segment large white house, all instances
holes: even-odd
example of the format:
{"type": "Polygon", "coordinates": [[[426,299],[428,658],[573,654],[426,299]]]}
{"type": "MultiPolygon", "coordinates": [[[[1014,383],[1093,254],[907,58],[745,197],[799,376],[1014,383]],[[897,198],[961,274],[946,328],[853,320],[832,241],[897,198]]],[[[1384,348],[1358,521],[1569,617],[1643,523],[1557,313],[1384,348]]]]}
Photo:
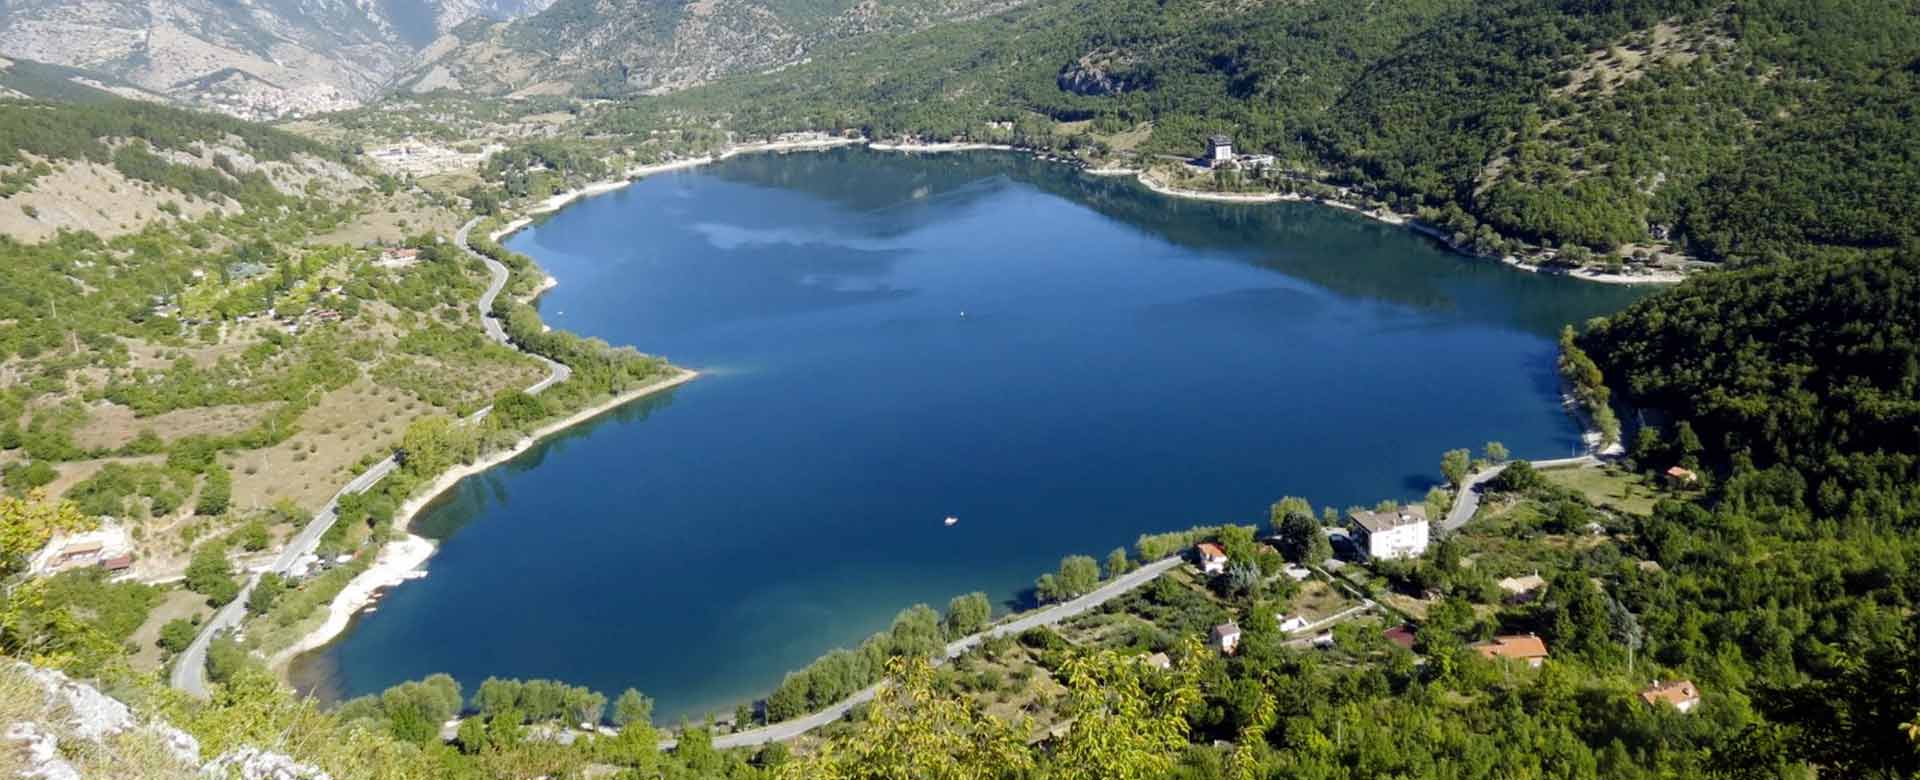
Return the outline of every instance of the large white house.
{"type": "Polygon", "coordinates": [[[1429,546],[1430,538],[1429,522],[1423,506],[1414,505],[1401,507],[1392,511],[1357,511],[1350,514],[1351,538],[1359,552],[1370,559],[1395,559],[1417,557],[1423,554],[1429,546]]]}
{"type": "Polygon", "coordinates": [[[1213,135],[1208,140],[1208,146],[1205,161],[1210,168],[1232,163],[1234,159],[1234,153],[1231,139],[1225,135],[1213,135]]]}

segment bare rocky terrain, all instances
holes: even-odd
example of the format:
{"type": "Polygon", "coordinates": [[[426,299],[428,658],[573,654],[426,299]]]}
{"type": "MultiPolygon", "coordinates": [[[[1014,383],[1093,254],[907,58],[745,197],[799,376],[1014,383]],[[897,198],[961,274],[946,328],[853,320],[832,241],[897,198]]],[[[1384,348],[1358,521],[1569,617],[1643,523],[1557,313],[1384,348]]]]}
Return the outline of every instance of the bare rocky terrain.
{"type": "Polygon", "coordinates": [[[0,4],[0,54],[100,72],[179,102],[245,118],[268,119],[351,108],[378,94],[392,77],[411,66],[419,49],[441,33],[476,17],[507,18],[540,10],[552,0],[426,0],[412,5],[364,0],[267,0],[245,4],[211,0],[12,0],[0,4]]]}
{"type": "Polygon", "coordinates": [[[415,69],[397,83],[418,93],[444,88],[491,95],[617,94],[662,93],[703,84],[731,74],[774,69],[801,62],[819,47],[869,34],[915,30],[942,22],[976,18],[1017,7],[1024,0],[871,0],[805,7],[759,0],[559,0],[546,11],[508,23],[467,25],[426,49],[415,69]]]}

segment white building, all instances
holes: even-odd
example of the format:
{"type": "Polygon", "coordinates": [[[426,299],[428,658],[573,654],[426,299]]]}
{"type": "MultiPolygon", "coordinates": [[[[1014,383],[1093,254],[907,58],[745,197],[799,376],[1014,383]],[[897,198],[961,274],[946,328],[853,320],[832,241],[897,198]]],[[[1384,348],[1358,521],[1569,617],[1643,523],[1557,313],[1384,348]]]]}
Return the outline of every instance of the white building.
{"type": "Polygon", "coordinates": [[[1221,574],[1225,572],[1229,559],[1223,548],[1218,544],[1211,542],[1204,542],[1196,545],[1196,555],[1203,573],[1210,575],[1221,574]]]}
{"type": "Polygon", "coordinates": [[[1205,161],[1211,166],[1218,166],[1230,163],[1234,161],[1233,149],[1231,139],[1224,135],[1214,135],[1208,139],[1208,147],[1205,161]]]}
{"type": "Polygon", "coordinates": [[[1309,622],[1300,616],[1277,615],[1277,619],[1280,631],[1286,634],[1292,634],[1299,633],[1307,629],[1309,622]]]}
{"type": "Polygon", "coordinates": [[[1415,505],[1384,512],[1359,511],[1349,514],[1349,521],[1352,526],[1351,538],[1360,553],[1369,559],[1395,559],[1417,557],[1425,553],[1430,541],[1430,529],[1424,506],[1415,505]]]}
{"type": "Polygon", "coordinates": [[[1227,623],[1215,627],[1212,632],[1212,637],[1214,645],[1221,653],[1231,655],[1235,653],[1239,644],[1242,632],[1239,626],[1234,623],[1227,623]]]}

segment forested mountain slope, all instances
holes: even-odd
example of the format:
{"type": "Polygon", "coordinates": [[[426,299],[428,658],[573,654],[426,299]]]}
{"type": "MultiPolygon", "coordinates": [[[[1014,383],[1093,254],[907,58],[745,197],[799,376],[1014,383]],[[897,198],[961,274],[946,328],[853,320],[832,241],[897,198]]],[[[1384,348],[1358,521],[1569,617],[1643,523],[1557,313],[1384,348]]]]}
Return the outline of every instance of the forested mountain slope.
{"type": "Polygon", "coordinates": [[[1789,492],[1820,502],[1826,512],[1848,512],[1844,497],[1860,491],[1899,486],[1908,505],[1920,500],[1920,353],[1920,252],[1909,249],[1888,255],[1845,255],[1791,260],[1703,277],[1597,323],[1582,340],[1619,390],[1635,403],[1664,411],[1687,428],[1682,455],[1710,465],[1775,469],[1791,476],[1789,492]]]}
{"type": "Polygon", "coordinates": [[[1202,0],[1044,0],[998,16],[819,51],[808,62],[774,73],[731,80],[633,108],[634,127],[672,117],[717,119],[742,130],[864,125],[880,135],[992,138],[1059,146],[1119,143],[1126,131],[1152,129],[1137,154],[1196,155],[1208,133],[1232,133],[1240,150],[1277,154],[1288,178],[1357,185],[1407,212],[1421,212],[1486,250],[1513,249],[1516,242],[1597,250],[1673,249],[1711,260],[1776,256],[1810,245],[1882,250],[1920,236],[1920,216],[1901,206],[1920,195],[1911,149],[1920,148],[1920,12],[1898,0],[1765,0],[1737,5],[1699,0],[1523,0],[1224,4],[1202,0]],[[1055,122],[1088,121],[1063,133],[1055,122]]]}

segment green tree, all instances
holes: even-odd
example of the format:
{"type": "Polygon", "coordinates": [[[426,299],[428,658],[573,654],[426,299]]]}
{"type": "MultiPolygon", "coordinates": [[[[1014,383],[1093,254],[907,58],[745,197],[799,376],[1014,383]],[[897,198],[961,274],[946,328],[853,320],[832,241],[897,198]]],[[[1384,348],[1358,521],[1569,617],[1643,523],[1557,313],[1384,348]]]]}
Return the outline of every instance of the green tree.
{"type": "Polygon", "coordinates": [[[1062,601],[1071,599],[1092,591],[1100,582],[1099,564],[1089,556],[1077,555],[1064,558],[1057,573],[1042,576],[1036,583],[1036,593],[1042,601],[1062,601]]]}
{"type": "Polygon", "coordinates": [[[178,653],[185,650],[192,642],[198,633],[198,626],[186,618],[176,618],[166,623],[162,628],[156,644],[170,653],[178,653]]]}
{"type": "Polygon", "coordinates": [[[249,552],[256,552],[264,550],[270,545],[271,541],[270,533],[265,523],[259,520],[254,520],[241,527],[234,534],[235,541],[245,550],[249,552]]]}
{"type": "Polygon", "coordinates": [[[462,720],[457,730],[457,739],[461,752],[471,755],[487,751],[490,742],[485,723],[483,718],[476,716],[466,718],[462,720]]]}
{"type": "Polygon", "coordinates": [[[230,506],[232,483],[231,474],[225,466],[215,463],[206,468],[206,475],[195,503],[195,513],[204,516],[217,516],[225,513],[230,506]]]}
{"type": "Polygon", "coordinates": [[[945,628],[948,638],[957,638],[970,635],[984,628],[991,619],[992,609],[991,601],[984,592],[974,592],[950,599],[945,618],[945,628]]]}
{"type": "Polygon", "coordinates": [[[623,728],[629,724],[642,723],[650,724],[653,706],[653,701],[635,689],[629,687],[617,697],[611,710],[611,723],[617,728],[623,728]]]}
{"type": "Polygon", "coordinates": [[[1230,525],[1220,526],[1217,535],[1218,541],[1231,562],[1248,565],[1256,565],[1260,546],[1256,541],[1253,526],[1230,525]]]}
{"type": "Polygon", "coordinates": [[[608,742],[608,760],[623,766],[633,768],[643,775],[652,770],[659,761],[659,734],[650,722],[650,711],[647,717],[630,719],[620,729],[616,737],[608,742]]]}
{"type": "Polygon", "coordinates": [[[541,419],[547,414],[544,403],[538,397],[517,389],[503,391],[495,396],[493,402],[493,413],[503,425],[511,426],[541,419]]]}
{"type": "Polygon", "coordinates": [[[1683,420],[1676,425],[1675,432],[1675,445],[1678,452],[1680,465],[1690,469],[1700,469],[1700,456],[1705,450],[1704,444],[1690,423],[1683,420]]]}
{"type": "Polygon", "coordinates": [[[483,681],[473,697],[473,706],[483,716],[492,716],[517,707],[524,685],[518,680],[490,677],[483,681]]]}
{"type": "Polygon", "coordinates": [[[1665,445],[1658,427],[1650,425],[1644,425],[1636,431],[1633,445],[1629,453],[1637,468],[1644,469],[1652,468],[1665,458],[1665,445]]]}
{"type": "Polygon", "coordinates": [[[1542,485],[1544,481],[1529,461],[1515,461],[1504,467],[1489,483],[1489,487],[1497,491],[1519,493],[1526,492],[1542,485]]]}
{"type": "Polygon", "coordinates": [[[1304,498],[1287,496],[1270,505],[1269,520],[1271,530],[1276,534],[1284,533],[1285,524],[1288,518],[1297,515],[1302,515],[1311,520],[1314,515],[1313,506],[1304,498]]]}
{"type": "Polygon", "coordinates": [[[240,586],[234,579],[223,548],[218,543],[208,543],[200,546],[194,553],[185,572],[184,581],[190,590],[207,596],[210,605],[219,606],[233,600],[238,594],[240,586]]]}
{"type": "MultiPolygon", "coordinates": [[[[1429,518],[1442,518],[1446,516],[1452,504],[1453,493],[1440,486],[1434,486],[1429,489],[1423,500],[1423,506],[1429,518]]],[[[1395,506],[1392,511],[1396,511],[1400,508],[1395,506]]]]}
{"type": "Polygon", "coordinates": [[[27,558],[46,544],[55,533],[79,531],[92,527],[92,521],[84,516],[71,501],[50,502],[43,493],[36,490],[24,497],[0,496],[0,580],[23,570],[27,558]]]}
{"type": "Polygon", "coordinates": [[[937,691],[933,671],[926,659],[896,659],[888,666],[892,684],[883,687],[850,738],[830,741],[805,758],[782,765],[776,775],[783,780],[988,780],[1025,777],[1036,767],[1033,755],[1025,746],[1025,737],[1032,727],[1027,722],[1009,723],[988,715],[970,701],[937,691]]]}
{"type": "Polygon", "coordinates": [[[1466,449],[1453,449],[1444,453],[1440,465],[1441,472],[1448,483],[1457,487],[1464,483],[1470,472],[1471,466],[1471,452],[1466,449]]]}
{"type": "Polygon", "coordinates": [[[269,612],[288,586],[287,580],[275,573],[269,572],[261,575],[250,592],[247,602],[247,610],[249,614],[257,615],[269,612]]]}
{"type": "Polygon", "coordinates": [[[1185,715],[1201,700],[1196,659],[1203,657],[1203,649],[1190,640],[1180,654],[1182,659],[1169,680],[1153,679],[1154,671],[1130,658],[1106,650],[1070,658],[1063,670],[1068,692],[1061,712],[1073,725],[1056,744],[1054,776],[1066,780],[1156,780],[1171,776],[1177,757],[1186,745],[1190,726],[1185,715]]]}
{"type": "Polygon", "coordinates": [[[1483,450],[1486,459],[1495,464],[1503,463],[1509,460],[1510,454],[1506,447],[1500,441],[1490,441],[1485,446],[1483,450]]]}
{"type": "Polygon", "coordinates": [[[1126,573],[1133,568],[1129,554],[1124,547],[1117,547],[1108,554],[1105,565],[1105,569],[1109,577],[1116,577],[1126,573]]]}
{"type": "Polygon", "coordinates": [[[251,656],[244,646],[231,637],[223,635],[215,638],[209,643],[205,661],[208,680],[219,685],[232,680],[245,669],[260,669],[264,666],[251,656]]]}
{"type": "Polygon", "coordinates": [[[511,705],[497,710],[491,715],[486,717],[486,728],[491,744],[505,748],[510,748],[519,744],[524,739],[522,724],[525,716],[511,705]]]}
{"type": "Polygon", "coordinates": [[[44,460],[35,460],[30,462],[9,464],[5,467],[3,480],[6,488],[13,491],[25,491],[43,487],[58,479],[60,473],[53,465],[44,460]]]}
{"type": "Polygon", "coordinates": [[[685,767],[691,776],[703,778],[717,776],[723,759],[713,746],[713,727],[710,722],[698,726],[682,723],[675,747],[675,755],[681,765],[685,767]]]}
{"type": "Polygon", "coordinates": [[[1279,550],[1287,559],[1304,565],[1315,566],[1323,564],[1332,554],[1331,545],[1323,529],[1310,513],[1289,513],[1282,521],[1277,533],[1279,550]]]}

